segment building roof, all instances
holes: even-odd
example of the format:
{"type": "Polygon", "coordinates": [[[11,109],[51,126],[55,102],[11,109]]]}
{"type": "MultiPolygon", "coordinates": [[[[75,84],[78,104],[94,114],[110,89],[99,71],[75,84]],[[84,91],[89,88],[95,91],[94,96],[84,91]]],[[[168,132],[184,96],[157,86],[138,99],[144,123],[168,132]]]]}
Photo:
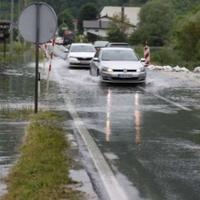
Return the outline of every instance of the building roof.
{"type": "Polygon", "coordinates": [[[100,19],[96,20],[84,20],[83,23],[83,27],[86,28],[96,28],[99,29],[97,28],[106,29],[109,27],[110,21],[111,20],[107,20],[100,19]]]}
{"type": "MultiPolygon", "coordinates": [[[[128,19],[130,24],[137,26],[136,25],[138,24],[139,20],[139,13],[141,8],[139,7],[124,7],[124,13],[125,15],[128,19]]],[[[100,17],[107,16],[112,18],[114,15],[118,15],[121,16],[122,11],[122,7],[112,6],[108,6],[104,7],[100,13],[100,17]]]]}

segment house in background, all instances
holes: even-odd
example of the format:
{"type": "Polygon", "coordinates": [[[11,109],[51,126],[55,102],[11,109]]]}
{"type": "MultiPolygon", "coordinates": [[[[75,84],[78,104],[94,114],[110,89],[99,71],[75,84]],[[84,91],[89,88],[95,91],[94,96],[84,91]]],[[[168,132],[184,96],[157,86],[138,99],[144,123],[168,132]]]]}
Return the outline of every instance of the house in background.
{"type": "Polygon", "coordinates": [[[127,18],[129,23],[128,22],[129,29],[127,33],[128,34],[132,33],[136,28],[139,22],[139,17],[140,7],[119,7],[107,6],[103,8],[99,15],[100,16],[99,19],[95,20],[85,20],[83,21],[84,35],[92,35],[97,38],[106,38],[107,36],[107,31],[114,16],[119,15],[117,16],[121,16],[121,18],[122,22],[125,17],[127,18]]]}
{"type": "Polygon", "coordinates": [[[126,16],[129,21],[130,24],[136,26],[139,22],[139,17],[140,9],[142,8],[138,7],[117,7],[108,6],[104,7],[100,13],[100,17],[107,16],[111,18],[116,15],[121,16],[126,16]]]}
{"type": "Polygon", "coordinates": [[[105,38],[107,35],[107,31],[110,25],[111,20],[107,17],[104,17],[100,18],[96,20],[85,20],[83,21],[84,35],[86,35],[91,34],[97,36],[95,37],[105,38]]]}

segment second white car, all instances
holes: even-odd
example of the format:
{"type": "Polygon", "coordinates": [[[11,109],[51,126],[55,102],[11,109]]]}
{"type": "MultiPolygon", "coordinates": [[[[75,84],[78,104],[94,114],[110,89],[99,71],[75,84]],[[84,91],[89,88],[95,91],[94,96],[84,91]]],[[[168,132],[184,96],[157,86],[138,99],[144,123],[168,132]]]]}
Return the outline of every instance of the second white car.
{"type": "Polygon", "coordinates": [[[89,43],[72,43],[70,46],[68,55],[68,59],[67,60],[70,67],[89,67],[90,65],[90,63],[96,52],[96,51],[93,45],[89,43]]]}

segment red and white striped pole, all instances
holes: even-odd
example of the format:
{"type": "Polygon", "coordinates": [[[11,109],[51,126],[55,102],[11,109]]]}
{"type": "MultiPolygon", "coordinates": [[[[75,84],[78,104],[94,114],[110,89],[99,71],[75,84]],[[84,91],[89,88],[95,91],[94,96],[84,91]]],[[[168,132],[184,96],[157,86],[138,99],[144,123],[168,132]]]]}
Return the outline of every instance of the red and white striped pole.
{"type": "Polygon", "coordinates": [[[55,43],[55,38],[53,38],[52,43],[52,48],[53,46],[52,51],[50,54],[50,60],[49,69],[49,73],[51,71],[52,63],[53,55],[55,43]]]}
{"type": "Polygon", "coordinates": [[[55,38],[53,38],[52,43],[52,50],[50,54],[50,59],[48,71],[47,80],[46,92],[48,93],[49,87],[49,82],[50,72],[52,67],[52,63],[54,50],[55,42],[55,38]]]}
{"type": "Polygon", "coordinates": [[[144,47],[144,54],[145,64],[147,67],[150,63],[150,49],[148,45],[147,44],[147,40],[144,47]]]}

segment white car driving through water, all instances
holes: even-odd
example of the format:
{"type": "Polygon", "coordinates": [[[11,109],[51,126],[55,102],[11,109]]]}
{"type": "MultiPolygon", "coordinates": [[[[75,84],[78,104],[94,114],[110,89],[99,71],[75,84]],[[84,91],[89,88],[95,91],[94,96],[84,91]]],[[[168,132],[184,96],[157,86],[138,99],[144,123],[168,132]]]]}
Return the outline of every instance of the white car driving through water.
{"type": "Polygon", "coordinates": [[[108,48],[103,48],[98,52],[97,52],[90,65],[90,74],[93,76],[100,76],[101,80],[101,81],[105,82],[122,83],[144,83],[146,79],[146,71],[143,60],[139,60],[139,59],[133,49],[129,48],[115,47],[106,47],[108,48]]]}
{"type": "Polygon", "coordinates": [[[90,65],[90,63],[96,52],[96,51],[93,45],[89,43],[72,43],[70,46],[68,54],[68,58],[67,58],[69,66],[76,67],[76,66],[81,67],[89,67],[90,65]]]}

